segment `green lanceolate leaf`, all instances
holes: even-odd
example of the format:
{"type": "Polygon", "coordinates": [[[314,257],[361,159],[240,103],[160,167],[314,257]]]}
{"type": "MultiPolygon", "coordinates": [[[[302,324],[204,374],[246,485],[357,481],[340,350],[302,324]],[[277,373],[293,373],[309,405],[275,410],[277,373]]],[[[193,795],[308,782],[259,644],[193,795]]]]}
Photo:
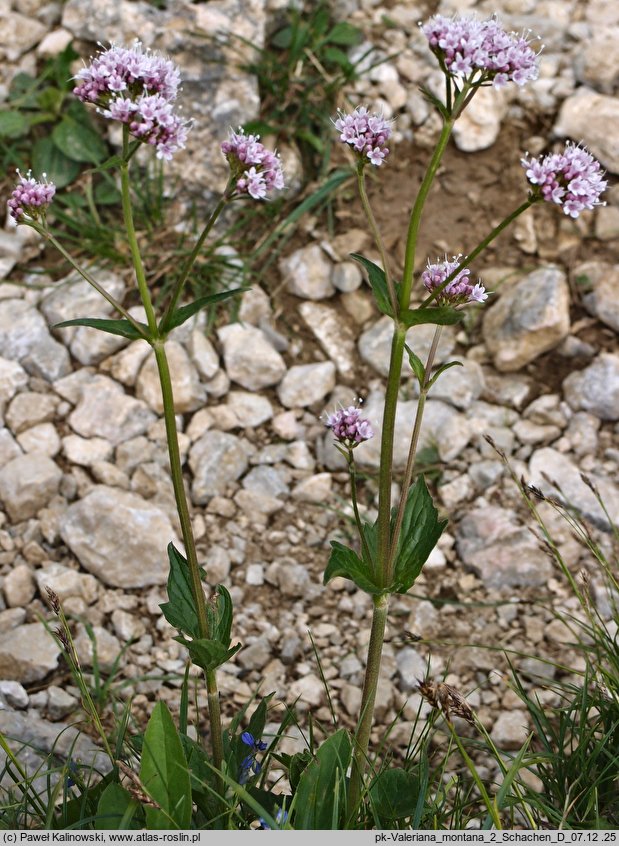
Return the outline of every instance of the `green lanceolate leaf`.
{"type": "Polygon", "coordinates": [[[411,368],[415,374],[419,383],[420,387],[422,387],[425,381],[425,368],[420,358],[412,350],[406,343],[405,346],[411,368]]]}
{"type": "Polygon", "coordinates": [[[186,647],[194,664],[200,667],[206,671],[212,671],[226,662],[242,647],[239,643],[234,647],[228,648],[219,641],[210,639],[198,639],[189,641],[181,637],[174,638],[186,647]]]}
{"type": "Polygon", "coordinates": [[[360,254],[351,253],[351,258],[361,264],[366,270],[368,274],[368,279],[376,300],[379,310],[386,315],[393,317],[393,311],[389,296],[385,273],[380,267],[360,254]]]}
{"type": "Polygon", "coordinates": [[[159,807],[146,806],[146,821],[148,829],[186,829],[190,827],[192,806],[190,775],[182,744],[169,711],[164,702],[159,701],[154,708],[145,732],[141,759],[140,780],[146,793],[159,807]]]}
{"type": "Polygon", "coordinates": [[[390,592],[406,593],[418,577],[427,559],[447,525],[447,520],[440,521],[431,496],[428,491],[423,476],[419,476],[408,494],[395,560],[394,579],[390,588],[390,592]]]}
{"type": "Polygon", "coordinates": [[[463,366],[461,361],[454,360],[450,362],[443,364],[436,372],[432,377],[428,383],[428,390],[432,387],[442,373],[443,373],[448,369],[455,366],[463,366]]]}
{"type": "Polygon", "coordinates": [[[294,828],[302,830],[336,830],[341,827],[342,820],[346,819],[346,773],[350,763],[352,744],[346,729],[340,729],[321,745],[317,751],[315,759],[302,771],[295,796],[294,828]]]}
{"type": "Polygon", "coordinates": [[[400,318],[403,324],[409,328],[413,326],[423,324],[446,325],[451,325],[458,322],[462,319],[463,313],[449,306],[440,306],[436,307],[432,307],[413,309],[407,309],[401,312],[400,318]]]}
{"type": "MultiPolygon", "coordinates": [[[[332,551],[323,578],[323,583],[327,584],[333,577],[340,576],[351,580],[362,590],[371,594],[382,594],[382,589],[375,584],[371,564],[363,560],[351,549],[335,541],[331,542],[332,551]]],[[[367,523],[368,528],[373,529],[367,523]]]]}
{"type": "Polygon", "coordinates": [[[169,623],[180,631],[194,639],[198,639],[200,635],[197,614],[192,590],[188,563],[185,557],[170,543],[167,548],[170,567],[167,585],[168,602],[160,605],[162,612],[169,623]]]}
{"type": "Polygon", "coordinates": [[[140,334],[134,325],[125,319],[77,318],[54,324],[53,328],[63,328],[71,326],[83,326],[100,330],[112,334],[122,336],[131,340],[135,340],[149,336],[149,328],[144,324],[138,323],[143,329],[144,335],[140,334]]]}
{"type": "Polygon", "coordinates": [[[427,87],[420,86],[420,90],[422,94],[427,100],[433,104],[444,118],[449,118],[449,112],[446,107],[439,98],[434,95],[427,87]]]}
{"type": "Polygon", "coordinates": [[[415,813],[420,789],[420,781],[417,775],[401,768],[394,768],[381,771],[370,787],[369,794],[374,810],[385,827],[391,828],[394,821],[403,819],[411,816],[415,813]]]}
{"type": "Polygon", "coordinates": [[[227,299],[249,290],[249,287],[242,287],[209,295],[202,297],[187,305],[183,306],[172,313],[166,322],[160,326],[160,331],[164,332],[168,332],[181,325],[200,310],[210,305],[227,299]]]}

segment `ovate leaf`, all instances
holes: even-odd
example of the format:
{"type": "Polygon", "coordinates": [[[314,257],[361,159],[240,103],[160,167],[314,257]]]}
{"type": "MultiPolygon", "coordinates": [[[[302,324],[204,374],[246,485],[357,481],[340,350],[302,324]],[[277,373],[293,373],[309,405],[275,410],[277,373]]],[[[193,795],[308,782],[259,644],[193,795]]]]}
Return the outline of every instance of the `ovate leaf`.
{"type": "Polygon", "coordinates": [[[155,706],[145,732],[141,758],[140,780],[144,789],[148,795],[159,807],[146,806],[146,820],[148,829],[188,829],[191,821],[192,802],[189,770],[181,742],[169,711],[164,702],[159,701],[155,706]]]}
{"type": "Polygon", "coordinates": [[[361,264],[366,270],[368,274],[368,279],[376,300],[379,310],[383,313],[393,317],[393,311],[389,296],[385,273],[380,267],[360,254],[351,253],[351,258],[361,264]]]}
{"type": "Polygon", "coordinates": [[[15,139],[23,136],[27,134],[29,129],[29,121],[23,113],[16,110],[4,110],[0,112],[0,137],[15,139]]]}
{"type": "Polygon", "coordinates": [[[170,568],[167,584],[168,602],[160,605],[161,610],[168,622],[185,634],[197,640],[200,636],[198,621],[192,589],[188,563],[185,557],[170,542],[167,548],[170,568]]]}
{"type": "Polygon", "coordinates": [[[327,584],[333,577],[340,576],[351,580],[362,590],[371,594],[382,594],[382,589],[375,584],[371,567],[364,561],[351,549],[336,541],[331,542],[332,551],[323,578],[323,583],[327,584]]]}
{"type": "Polygon", "coordinates": [[[356,27],[346,22],[339,22],[334,26],[326,36],[326,40],[331,43],[341,46],[352,46],[360,43],[363,37],[361,31],[356,27]]]}
{"type": "Polygon", "coordinates": [[[64,188],[76,179],[80,172],[80,165],[70,159],[59,150],[50,138],[41,138],[34,142],[32,150],[32,170],[38,177],[45,173],[47,177],[58,188],[64,188]]]}
{"type": "Polygon", "coordinates": [[[405,326],[409,328],[413,326],[423,324],[446,325],[451,325],[461,321],[463,313],[449,306],[441,306],[412,309],[406,309],[401,313],[400,317],[405,326]]]}
{"type": "Polygon", "coordinates": [[[225,300],[231,297],[249,290],[247,286],[226,291],[221,292],[202,297],[189,304],[178,309],[171,314],[166,322],[159,327],[162,332],[168,332],[181,325],[187,320],[199,311],[211,304],[225,300]]]}
{"type": "Polygon", "coordinates": [[[98,133],[87,125],[70,118],[65,118],[53,129],[52,139],[57,148],[66,156],[73,161],[90,163],[95,165],[101,163],[107,156],[107,147],[98,133]]]}
{"type": "MultiPolygon", "coordinates": [[[[71,326],[83,326],[100,330],[112,334],[122,336],[131,340],[136,340],[145,337],[138,332],[134,325],[125,319],[77,318],[54,324],[53,328],[63,328],[71,326]]],[[[140,323],[145,335],[149,335],[149,328],[144,324],[140,323]]]]}
{"type": "Polygon", "coordinates": [[[425,562],[438,541],[447,524],[447,520],[438,521],[438,512],[428,491],[423,476],[419,476],[408,494],[395,560],[394,577],[390,590],[399,593],[406,593],[418,577],[425,562]]]}
{"type": "Polygon", "coordinates": [[[392,768],[380,772],[371,786],[369,794],[374,810],[386,828],[395,828],[394,822],[411,816],[415,813],[420,787],[419,779],[415,774],[399,768],[392,768]]]}
{"type": "Polygon", "coordinates": [[[119,784],[114,782],[107,785],[100,798],[98,803],[95,824],[95,828],[99,830],[115,830],[138,827],[137,825],[131,826],[130,824],[139,806],[135,799],[119,784]]]}
{"type": "Polygon", "coordinates": [[[346,819],[346,773],[350,764],[352,744],[346,729],[340,729],[321,745],[317,751],[315,759],[302,771],[295,796],[295,809],[293,825],[296,830],[336,830],[340,828],[342,821],[346,819]]]}
{"type": "Polygon", "coordinates": [[[200,667],[206,671],[212,671],[223,664],[239,651],[242,645],[238,644],[233,648],[228,648],[223,644],[216,640],[210,639],[199,639],[188,641],[181,637],[175,638],[186,647],[194,664],[200,667]]]}

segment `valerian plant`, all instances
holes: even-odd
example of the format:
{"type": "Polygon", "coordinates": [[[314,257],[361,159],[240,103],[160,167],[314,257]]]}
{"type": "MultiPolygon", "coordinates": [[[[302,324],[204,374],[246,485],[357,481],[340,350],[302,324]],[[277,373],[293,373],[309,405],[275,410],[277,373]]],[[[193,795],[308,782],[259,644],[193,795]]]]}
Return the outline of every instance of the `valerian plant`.
{"type": "Polygon", "coordinates": [[[561,205],[565,214],[575,217],[599,204],[599,197],[606,185],[599,163],[585,150],[568,142],[563,152],[549,155],[539,160],[521,159],[531,186],[528,197],[469,252],[429,263],[420,278],[428,294],[417,308],[410,308],[418,237],[425,202],[457,120],[482,86],[501,87],[511,82],[521,86],[538,77],[538,55],[527,37],[505,32],[494,18],[484,21],[469,17],[434,15],[422,29],[444,75],[445,85],[443,100],[424,88],[424,93],[442,117],[442,130],[411,209],[401,281],[394,280],[384,244],[365,189],[365,172],[368,166],[382,167],[386,160],[391,127],[382,116],[370,113],[362,106],[347,114],[341,111],[334,124],[342,142],[350,147],[354,157],[360,199],[383,266],[379,266],[359,254],[352,256],[364,266],[379,309],[394,321],[381,439],[378,515],[375,524],[361,524],[357,502],[353,444],[345,426],[342,432],[328,420],[336,439],[347,459],[353,490],[353,502],[361,554],[334,541],[325,576],[325,583],[336,575],[347,577],[373,598],[373,614],[360,712],[354,739],[353,762],[347,794],[347,811],[353,821],[359,817],[390,598],[393,593],[406,593],[414,583],[446,525],[437,512],[421,474],[412,484],[426,396],[443,371],[459,362],[449,362],[432,373],[442,326],[457,323],[468,306],[485,302],[488,296],[482,282],[472,283],[470,265],[507,226],[537,202],[546,201],[561,205]],[[405,351],[419,386],[419,397],[398,504],[392,510],[393,457],[396,411],[405,351]],[[408,329],[423,323],[437,326],[425,364],[406,342],[408,329]]]}
{"type": "MultiPolygon", "coordinates": [[[[240,828],[258,824],[264,829],[386,826],[402,819],[419,826],[424,816],[424,790],[411,772],[398,769],[369,770],[371,732],[391,595],[408,593],[445,528],[422,476],[413,479],[426,398],[439,376],[456,361],[434,368],[442,326],[458,323],[466,309],[484,304],[489,297],[482,282],[473,280],[471,264],[510,223],[538,202],[552,202],[573,218],[597,205],[606,183],[598,162],[582,147],[568,143],[563,151],[522,162],[530,187],[528,197],[470,251],[429,260],[419,279],[425,295],[420,305],[411,307],[418,236],[427,197],[458,118],[482,86],[524,85],[537,77],[538,54],[527,37],[505,32],[496,21],[435,15],[422,29],[445,77],[444,97],[423,91],[442,118],[442,129],[410,212],[403,269],[392,268],[365,187],[367,167],[387,167],[392,123],[360,106],[333,119],[340,139],[352,152],[361,202],[380,257],[380,265],[357,253],[352,256],[365,270],[379,310],[392,319],[393,331],[380,448],[378,515],[374,523],[362,521],[358,503],[355,451],[375,434],[371,423],[355,405],[332,413],[325,420],[349,469],[358,548],[333,542],[323,581],[343,576],[372,597],[373,612],[361,704],[354,734],[339,728],[320,746],[292,756],[279,753],[263,739],[270,696],[263,697],[241,734],[240,725],[247,708],[223,729],[216,669],[234,657],[232,599],[225,585],[217,585],[207,602],[203,586],[205,571],[198,559],[184,486],[166,341],[171,331],[214,302],[241,293],[239,288],[180,305],[188,278],[203,245],[224,207],[238,198],[262,201],[285,185],[280,159],[253,135],[232,131],[220,148],[229,165],[229,179],[179,273],[161,315],[156,315],[133,221],[130,176],[132,158],[141,144],[153,146],[159,159],[168,160],[184,147],[191,126],[176,107],[181,75],[174,63],[135,44],[129,48],[111,46],[77,74],[74,94],[106,119],[122,124],[122,152],[100,167],[120,171],[123,215],[136,283],[146,319],[138,320],[69,255],[52,230],[47,213],[56,189],[44,177],[21,176],[8,204],[15,222],[30,226],[55,247],[118,312],[117,319],[79,318],[57,326],[86,326],[150,344],[156,360],[162,393],[169,459],[185,554],[169,544],[168,601],[160,607],[191,659],[205,674],[211,750],[192,739],[187,730],[187,676],[178,727],[162,701],[155,706],[145,733],[133,743],[130,755],[105,743],[113,771],[95,786],[82,786],[80,813],[116,826],[240,828]],[[405,354],[420,389],[404,475],[396,480],[393,464],[395,423],[405,354]],[[424,362],[407,342],[407,332],[419,324],[435,325],[434,339],[424,362]],[[286,770],[289,793],[267,789],[265,779],[271,757],[286,770]],[[400,481],[399,500],[392,504],[393,481],[400,481]]],[[[476,724],[474,714],[456,690],[420,679],[420,690],[435,708],[441,708],[452,731],[451,712],[476,724]]],[[[501,826],[497,801],[489,796],[456,734],[452,734],[487,807],[490,824],[501,826]]],[[[70,663],[74,652],[68,626],[60,608],[51,604],[61,623],[57,635],[70,663]]],[[[74,822],[65,806],[59,823],[74,822]]],[[[288,714],[279,733],[283,735],[292,718],[288,714]]]]}

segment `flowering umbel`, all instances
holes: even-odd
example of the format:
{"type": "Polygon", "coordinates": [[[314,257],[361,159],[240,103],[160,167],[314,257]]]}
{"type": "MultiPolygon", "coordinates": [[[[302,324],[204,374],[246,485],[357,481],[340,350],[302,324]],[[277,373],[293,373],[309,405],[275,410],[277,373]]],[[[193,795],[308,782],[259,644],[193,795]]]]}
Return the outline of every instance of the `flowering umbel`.
{"type": "Polygon", "coordinates": [[[554,153],[534,159],[523,158],[521,162],[526,171],[527,178],[534,187],[534,191],[546,201],[555,203],[562,206],[564,213],[576,219],[584,209],[592,209],[598,205],[604,205],[599,199],[607,184],[599,162],[584,148],[569,141],[563,153],[554,153]]]}
{"type": "Polygon", "coordinates": [[[483,21],[467,16],[447,17],[439,14],[432,17],[422,28],[431,49],[450,75],[466,77],[475,72],[481,72],[481,76],[474,81],[492,80],[493,85],[498,88],[511,81],[520,86],[538,77],[538,55],[532,48],[526,36],[506,32],[494,18],[483,21]]]}
{"type": "Polygon", "coordinates": [[[37,181],[28,170],[26,178],[17,171],[19,176],[19,181],[7,203],[11,216],[19,223],[24,222],[24,217],[35,220],[44,218],[48,207],[54,197],[56,189],[54,184],[47,181],[45,173],[43,176],[44,182],[37,181]]]}
{"type": "Polygon", "coordinates": [[[361,419],[361,410],[355,406],[350,406],[347,408],[343,408],[327,416],[325,425],[333,431],[334,436],[338,442],[348,449],[353,449],[361,443],[372,438],[374,434],[372,427],[368,419],[361,419]]]}
{"type": "Polygon", "coordinates": [[[390,122],[380,115],[369,113],[366,107],[358,106],[352,113],[338,112],[338,117],[334,122],[334,126],[340,133],[340,140],[352,147],[359,158],[360,162],[365,164],[369,161],[372,165],[380,166],[390,151],[386,145],[392,131],[390,122]]]}
{"type": "MultiPolygon", "coordinates": [[[[472,284],[470,278],[470,268],[463,268],[441,291],[435,300],[440,304],[458,305],[474,302],[484,303],[488,296],[484,287],[480,282],[472,284]]],[[[422,281],[427,290],[431,292],[442,285],[445,281],[458,267],[463,256],[459,255],[454,257],[450,262],[446,256],[444,261],[432,264],[428,262],[426,270],[422,274],[422,281]]]]}
{"type": "Polygon", "coordinates": [[[254,199],[263,199],[274,190],[281,190],[284,186],[284,180],[281,160],[278,154],[270,151],[261,143],[259,135],[245,135],[244,130],[240,128],[238,134],[231,130],[228,139],[221,144],[221,149],[230,166],[232,176],[236,181],[236,191],[240,194],[247,194],[254,199]]]}
{"type": "Polygon", "coordinates": [[[82,102],[94,104],[104,117],[119,121],[128,126],[131,135],[157,148],[157,157],[169,160],[179,150],[185,146],[189,125],[173,110],[180,83],[180,71],[172,61],[143,49],[141,43],[136,40],[130,49],[113,44],[109,49],[101,51],[91,64],[78,72],[75,77],[77,83],[73,92],[82,102]]]}

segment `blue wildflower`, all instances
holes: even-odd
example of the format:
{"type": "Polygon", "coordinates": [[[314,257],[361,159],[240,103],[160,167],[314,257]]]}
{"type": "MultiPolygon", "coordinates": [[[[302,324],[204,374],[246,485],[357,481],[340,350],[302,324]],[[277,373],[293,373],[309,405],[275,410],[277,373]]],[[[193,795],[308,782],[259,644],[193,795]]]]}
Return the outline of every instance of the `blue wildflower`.
{"type": "MultiPolygon", "coordinates": [[[[274,819],[275,819],[277,829],[282,829],[288,819],[288,812],[283,808],[278,808],[274,819]]],[[[271,830],[271,826],[269,826],[263,818],[259,818],[262,829],[267,830],[271,830]]]]}
{"type": "Polygon", "coordinates": [[[242,742],[251,748],[251,752],[245,757],[241,763],[239,778],[239,783],[242,785],[248,781],[252,774],[258,775],[261,770],[261,765],[256,759],[256,753],[267,749],[267,743],[263,741],[257,741],[251,733],[247,731],[242,733],[241,738],[242,742]]]}

